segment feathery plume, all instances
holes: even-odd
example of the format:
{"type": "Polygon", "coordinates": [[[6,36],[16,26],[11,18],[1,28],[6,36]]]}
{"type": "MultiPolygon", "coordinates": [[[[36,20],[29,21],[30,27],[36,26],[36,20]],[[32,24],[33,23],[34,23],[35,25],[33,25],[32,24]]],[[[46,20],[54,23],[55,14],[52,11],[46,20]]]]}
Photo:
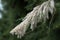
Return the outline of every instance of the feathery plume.
{"type": "Polygon", "coordinates": [[[17,35],[18,38],[20,38],[24,36],[26,32],[26,31],[31,23],[30,29],[33,31],[37,26],[37,23],[42,22],[42,19],[44,24],[47,20],[48,18],[49,20],[48,12],[49,12],[53,15],[54,8],[55,8],[54,4],[54,0],[49,0],[45,2],[40,5],[39,5],[34,8],[33,9],[32,11],[25,16],[22,22],[9,32],[13,35],[15,35],[13,34],[17,35]]]}

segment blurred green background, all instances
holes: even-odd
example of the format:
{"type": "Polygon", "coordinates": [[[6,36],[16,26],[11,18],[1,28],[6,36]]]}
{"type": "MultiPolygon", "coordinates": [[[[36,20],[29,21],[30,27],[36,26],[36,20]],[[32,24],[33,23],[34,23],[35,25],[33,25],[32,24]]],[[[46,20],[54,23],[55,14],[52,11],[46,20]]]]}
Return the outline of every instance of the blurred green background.
{"type": "Polygon", "coordinates": [[[45,25],[40,25],[40,23],[39,23],[37,28],[33,31],[32,32],[29,28],[25,36],[20,39],[16,37],[16,35],[13,36],[9,33],[11,29],[12,29],[23,20],[21,19],[26,16],[26,14],[32,10],[35,6],[39,5],[45,1],[48,1],[46,0],[0,0],[0,40],[60,40],[60,0],[54,0],[55,2],[56,9],[56,13],[54,17],[54,20],[52,22],[51,27],[47,27],[48,25],[48,23],[44,24],[45,25]]]}

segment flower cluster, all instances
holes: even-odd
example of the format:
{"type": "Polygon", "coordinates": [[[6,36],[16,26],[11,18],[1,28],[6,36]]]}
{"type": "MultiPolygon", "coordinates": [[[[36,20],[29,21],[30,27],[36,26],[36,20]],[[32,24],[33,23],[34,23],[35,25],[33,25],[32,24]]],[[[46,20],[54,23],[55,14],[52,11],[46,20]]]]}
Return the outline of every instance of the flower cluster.
{"type": "Polygon", "coordinates": [[[40,5],[37,6],[33,8],[33,10],[27,14],[24,18],[22,22],[9,32],[12,34],[18,35],[16,36],[19,38],[23,37],[26,32],[26,31],[31,23],[30,29],[35,30],[33,29],[37,27],[37,23],[42,22],[42,19],[44,24],[47,20],[48,18],[49,20],[49,14],[48,16],[49,12],[48,14],[49,11],[53,16],[54,7],[55,9],[54,4],[54,0],[49,0],[45,2],[40,5]]]}

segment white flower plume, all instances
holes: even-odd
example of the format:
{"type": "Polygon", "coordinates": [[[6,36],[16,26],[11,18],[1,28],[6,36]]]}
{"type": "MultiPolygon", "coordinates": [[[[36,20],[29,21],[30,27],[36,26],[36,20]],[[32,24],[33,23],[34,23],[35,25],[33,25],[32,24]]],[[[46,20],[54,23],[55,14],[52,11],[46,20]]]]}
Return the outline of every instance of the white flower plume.
{"type": "Polygon", "coordinates": [[[48,18],[49,20],[48,12],[49,12],[53,15],[54,8],[55,8],[54,4],[54,0],[49,0],[45,2],[40,5],[39,5],[34,8],[33,9],[32,11],[25,16],[22,22],[9,32],[12,34],[18,35],[16,36],[19,38],[20,38],[24,36],[26,32],[26,31],[28,28],[31,23],[30,29],[34,30],[37,26],[38,21],[39,22],[42,22],[42,19],[44,24],[47,20],[48,18]]]}

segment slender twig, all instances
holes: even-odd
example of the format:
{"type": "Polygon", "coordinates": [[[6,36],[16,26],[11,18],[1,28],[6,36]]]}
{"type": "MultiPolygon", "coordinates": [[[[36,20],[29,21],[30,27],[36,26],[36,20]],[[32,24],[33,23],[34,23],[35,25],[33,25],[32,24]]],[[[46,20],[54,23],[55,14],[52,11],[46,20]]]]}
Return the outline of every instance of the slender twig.
{"type": "Polygon", "coordinates": [[[53,20],[56,13],[55,12],[56,12],[56,8],[54,11],[54,13],[54,14],[53,14],[48,26],[48,39],[50,37],[50,33],[52,29],[51,30],[51,25],[53,20]]]}

